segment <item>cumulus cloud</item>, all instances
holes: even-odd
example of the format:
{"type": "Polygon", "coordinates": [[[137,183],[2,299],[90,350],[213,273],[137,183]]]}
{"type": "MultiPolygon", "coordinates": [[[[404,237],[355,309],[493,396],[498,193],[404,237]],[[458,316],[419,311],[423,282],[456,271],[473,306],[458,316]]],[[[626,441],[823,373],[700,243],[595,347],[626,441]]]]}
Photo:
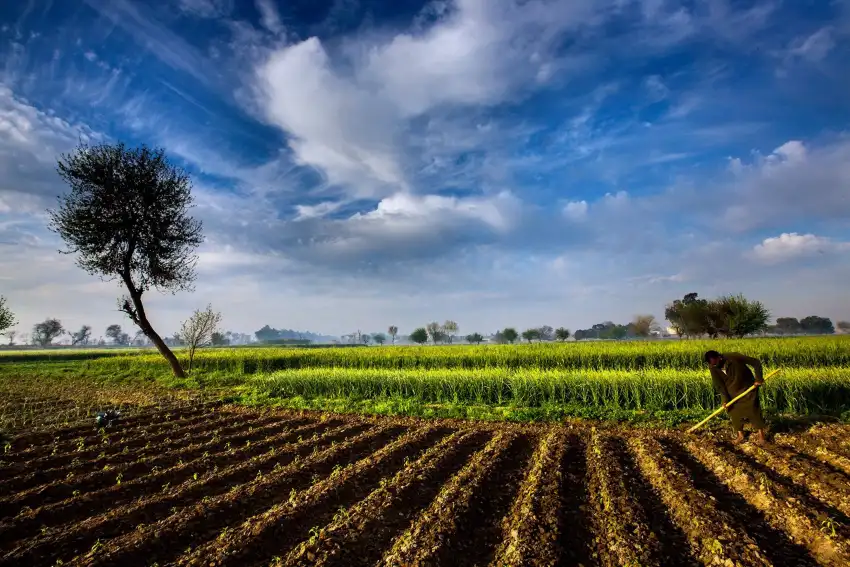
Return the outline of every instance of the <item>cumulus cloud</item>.
{"type": "Polygon", "coordinates": [[[736,181],[715,188],[715,195],[721,209],[725,209],[721,220],[726,228],[738,232],[761,228],[780,227],[789,222],[840,222],[850,218],[850,140],[840,139],[808,149],[801,141],[788,141],[766,156],[756,155],[751,163],[735,162],[736,181]]]}
{"type": "Polygon", "coordinates": [[[588,203],[584,200],[579,201],[573,201],[566,204],[563,210],[564,215],[568,218],[575,221],[584,219],[587,215],[588,209],[588,203]]]}
{"type": "Polygon", "coordinates": [[[18,98],[9,88],[0,84],[0,204],[8,212],[20,212],[25,213],[42,208],[48,199],[56,196],[65,189],[55,171],[57,155],[73,148],[80,141],[97,141],[102,137],[84,125],[72,124],[50,113],[39,109],[18,98]]]}
{"type": "Polygon", "coordinates": [[[803,258],[815,257],[819,255],[831,254],[850,251],[850,242],[840,242],[824,237],[820,237],[813,234],[784,233],[779,236],[767,238],[753,248],[752,255],[757,259],[766,263],[778,263],[791,261],[803,258]]]}

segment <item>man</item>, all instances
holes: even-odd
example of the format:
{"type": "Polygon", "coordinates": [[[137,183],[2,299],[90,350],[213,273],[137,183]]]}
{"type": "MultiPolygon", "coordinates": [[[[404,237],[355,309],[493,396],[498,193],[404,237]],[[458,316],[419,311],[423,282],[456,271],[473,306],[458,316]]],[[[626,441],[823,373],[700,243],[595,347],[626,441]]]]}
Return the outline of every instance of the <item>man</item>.
{"type": "Polygon", "coordinates": [[[732,422],[733,428],[737,435],[733,443],[737,444],[744,441],[744,422],[749,421],[753,428],[758,431],[758,438],[760,443],[766,443],[765,430],[766,426],[761,411],[758,389],[754,390],[731,406],[727,405],[730,400],[742,393],[754,384],[758,387],[763,384],[763,368],[761,362],[757,359],[734,352],[721,354],[716,351],[710,350],[705,353],[704,360],[709,366],[714,387],[720,394],[723,406],[727,411],[732,422]],[[755,378],[749,367],[755,368],[755,378]]]}

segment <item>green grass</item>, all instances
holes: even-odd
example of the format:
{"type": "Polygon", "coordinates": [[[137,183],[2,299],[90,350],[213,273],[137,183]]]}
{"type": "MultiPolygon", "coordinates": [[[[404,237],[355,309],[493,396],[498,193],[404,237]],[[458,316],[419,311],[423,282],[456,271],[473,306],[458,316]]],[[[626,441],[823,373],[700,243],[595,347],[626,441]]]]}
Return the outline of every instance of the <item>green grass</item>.
{"type": "MultiPolygon", "coordinates": [[[[778,367],[850,366],[850,336],[700,341],[645,341],[549,343],[528,345],[442,346],[391,346],[353,349],[251,348],[221,348],[200,350],[196,356],[195,367],[205,371],[219,371],[241,374],[264,373],[280,370],[314,368],[386,369],[436,369],[441,368],[464,369],[501,368],[513,369],[634,370],[675,368],[696,370],[704,369],[703,355],[706,350],[739,351],[758,358],[767,366],[778,367]]],[[[167,363],[157,354],[102,358],[91,362],[107,370],[146,371],[152,368],[167,369],[167,363]]]]}
{"type": "Polygon", "coordinates": [[[173,379],[163,358],[139,351],[108,351],[108,356],[96,358],[97,350],[86,351],[77,358],[62,358],[71,351],[50,352],[44,358],[35,351],[22,354],[0,353],[0,384],[24,376],[58,384],[71,378],[98,384],[155,384],[175,390],[201,390],[249,404],[268,404],[299,409],[321,409],[345,412],[524,421],[560,420],[566,417],[675,424],[704,417],[720,403],[702,359],[705,350],[739,351],[761,359],[767,372],[780,367],[782,371],[761,390],[763,408],[768,415],[850,417],[850,336],[702,341],[645,341],[518,345],[302,349],[285,347],[203,349],[196,359],[193,375],[185,379],[173,379]]]}

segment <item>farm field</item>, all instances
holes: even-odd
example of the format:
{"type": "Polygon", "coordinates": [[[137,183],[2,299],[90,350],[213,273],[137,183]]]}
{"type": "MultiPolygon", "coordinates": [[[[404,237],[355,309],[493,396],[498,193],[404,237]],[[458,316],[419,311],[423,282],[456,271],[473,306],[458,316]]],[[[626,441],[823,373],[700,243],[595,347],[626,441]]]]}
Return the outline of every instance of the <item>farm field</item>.
{"type": "MultiPolygon", "coordinates": [[[[578,424],[517,424],[334,415],[330,413],[251,409],[213,401],[159,401],[128,407],[117,425],[97,431],[90,420],[13,432],[0,461],[0,565],[128,565],[387,565],[847,565],[850,560],[850,426],[820,425],[800,433],[777,433],[773,446],[729,445],[726,432],[688,435],[681,431],[578,424]]],[[[71,405],[66,399],[44,399],[38,412],[71,405]]],[[[6,404],[39,403],[23,396],[6,404]]]]}
{"type": "Polygon", "coordinates": [[[197,353],[189,379],[175,380],[161,355],[149,351],[91,350],[0,351],[0,376],[17,383],[22,376],[61,386],[72,376],[103,383],[158,385],[169,390],[211,393],[249,405],[373,414],[528,421],[556,421],[569,416],[593,419],[661,420],[673,425],[698,418],[717,408],[719,401],[702,358],[704,350],[738,351],[760,359],[767,371],[782,370],[760,390],[764,411],[773,416],[818,416],[850,420],[850,336],[711,340],[540,343],[515,345],[457,345],[342,348],[204,348],[197,353]]]}

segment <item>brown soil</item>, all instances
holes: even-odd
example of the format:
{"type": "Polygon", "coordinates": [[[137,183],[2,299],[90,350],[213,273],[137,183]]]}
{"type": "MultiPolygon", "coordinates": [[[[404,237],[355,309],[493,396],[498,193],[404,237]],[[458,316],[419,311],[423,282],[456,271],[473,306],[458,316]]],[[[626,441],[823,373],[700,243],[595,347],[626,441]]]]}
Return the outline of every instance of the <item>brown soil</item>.
{"type": "MultiPolygon", "coordinates": [[[[119,429],[96,431],[91,423],[18,434],[9,453],[0,457],[0,566],[139,566],[152,564],[214,567],[269,564],[332,567],[376,565],[611,566],[618,565],[847,565],[850,559],[850,428],[820,425],[806,432],[777,434],[775,446],[733,446],[710,433],[689,436],[679,432],[562,426],[339,416],[313,412],[262,411],[199,403],[129,409],[119,429]]],[[[63,399],[8,399],[3,407],[24,406],[33,411],[74,412],[74,405],[63,399]]]]}

